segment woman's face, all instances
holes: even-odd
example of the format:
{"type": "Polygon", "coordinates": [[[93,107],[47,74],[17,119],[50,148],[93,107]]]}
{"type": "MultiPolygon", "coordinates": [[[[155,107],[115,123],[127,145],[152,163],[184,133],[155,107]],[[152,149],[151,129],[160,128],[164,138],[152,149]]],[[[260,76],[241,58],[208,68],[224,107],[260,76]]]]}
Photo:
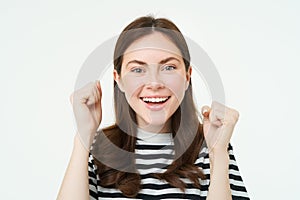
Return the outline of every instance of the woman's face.
{"type": "Polygon", "coordinates": [[[158,32],[154,32],[154,33],[141,38],[132,43],[123,54],[123,59],[120,77],[114,69],[114,78],[122,92],[124,92],[127,100],[129,104],[136,113],[137,122],[139,127],[150,131],[161,132],[170,131],[170,118],[177,109],[184,97],[185,91],[188,87],[191,74],[191,66],[187,72],[186,72],[183,59],[181,56],[180,50],[164,35],[158,32]]]}

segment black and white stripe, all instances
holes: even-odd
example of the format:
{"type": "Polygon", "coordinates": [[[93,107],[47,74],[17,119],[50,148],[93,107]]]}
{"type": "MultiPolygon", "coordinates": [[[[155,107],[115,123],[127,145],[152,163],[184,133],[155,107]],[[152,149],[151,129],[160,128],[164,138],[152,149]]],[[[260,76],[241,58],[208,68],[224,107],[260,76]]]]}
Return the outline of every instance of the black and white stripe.
{"type": "MultiPolygon", "coordinates": [[[[170,186],[166,181],[162,181],[150,176],[150,173],[163,173],[166,169],[166,165],[172,163],[174,154],[172,142],[155,144],[139,139],[137,141],[135,155],[136,153],[136,160],[137,168],[141,176],[141,180],[142,188],[139,192],[138,196],[134,199],[206,199],[210,179],[210,167],[208,154],[208,150],[205,146],[199,154],[199,158],[195,161],[195,165],[202,169],[203,173],[207,176],[207,180],[200,180],[201,185],[201,189],[193,187],[192,183],[189,179],[183,178],[182,179],[187,185],[187,187],[184,194],[180,189],[170,186]]],[[[94,163],[93,157],[90,153],[88,167],[90,199],[133,199],[123,196],[119,190],[110,188],[104,188],[97,184],[99,178],[96,173],[97,167],[94,163]]],[[[242,200],[249,199],[248,195],[241,176],[233,153],[231,144],[228,149],[229,155],[230,156],[229,171],[230,184],[233,200],[242,200]]]]}

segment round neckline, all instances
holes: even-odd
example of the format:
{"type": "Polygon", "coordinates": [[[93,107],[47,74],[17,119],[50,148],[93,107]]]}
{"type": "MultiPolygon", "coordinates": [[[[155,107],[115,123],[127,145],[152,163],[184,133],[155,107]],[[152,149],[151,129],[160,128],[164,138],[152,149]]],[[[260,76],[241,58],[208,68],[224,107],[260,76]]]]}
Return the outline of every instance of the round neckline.
{"type": "Polygon", "coordinates": [[[161,133],[151,132],[144,130],[140,128],[137,128],[137,138],[138,138],[146,142],[153,143],[169,143],[173,141],[172,135],[173,134],[169,132],[167,133],[161,133]]]}

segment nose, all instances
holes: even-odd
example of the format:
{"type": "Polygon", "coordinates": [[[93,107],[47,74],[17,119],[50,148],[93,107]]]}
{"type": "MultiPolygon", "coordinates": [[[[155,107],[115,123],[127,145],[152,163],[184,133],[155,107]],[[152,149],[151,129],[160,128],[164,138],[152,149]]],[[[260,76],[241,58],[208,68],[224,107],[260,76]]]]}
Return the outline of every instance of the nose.
{"type": "Polygon", "coordinates": [[[150,73],[152,74],[148,74],[148,76],[145,81],[146,81],[145,86],[148,89],[156,90],[159,89],[164,88],[164,85],[160,78],[158,74],[154,73],[150,73]]]}

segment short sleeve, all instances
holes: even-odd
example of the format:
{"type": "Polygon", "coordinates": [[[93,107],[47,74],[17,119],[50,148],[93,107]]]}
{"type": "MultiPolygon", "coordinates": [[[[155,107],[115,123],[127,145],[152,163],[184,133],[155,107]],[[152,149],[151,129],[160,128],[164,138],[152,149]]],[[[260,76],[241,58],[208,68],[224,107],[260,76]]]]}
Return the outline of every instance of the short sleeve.
{"type": "Polygon", "coordinates": [[[88,175],[89,187],[89,191],[90,199],[92,200],[96,200],[98,199],[97,182],[97,168],[95,164],[94,165],[94,160],[92,155],[93,154],[89,153],[88,168],[88,175]]]}
{"type": "Polygon", "coordinates": [[[229,165],[229,178],[231,191],[233,200],[248,200],[250,199],[248,195],[247,191],[240,173],[236,160],[233,152],[233,148],[231,144],[229,144],[228,151],[230,160],[229,165]]]}

